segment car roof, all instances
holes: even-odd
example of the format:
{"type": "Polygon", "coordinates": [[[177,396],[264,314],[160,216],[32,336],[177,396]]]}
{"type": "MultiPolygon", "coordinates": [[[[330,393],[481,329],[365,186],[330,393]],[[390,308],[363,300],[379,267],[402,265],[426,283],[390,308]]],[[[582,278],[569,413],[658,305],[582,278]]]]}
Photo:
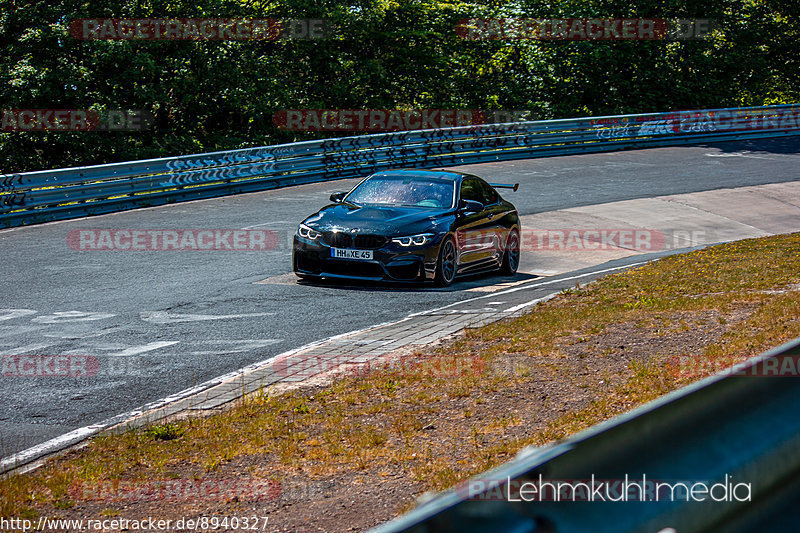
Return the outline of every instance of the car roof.
{"type": "Polygon", "coordinates": [[[377,172],[372,175],[377,176],[396,176],[411,175],[431,179],[439,179],[451,181],[453,180],[457,180],[470,175],[459,172],[441,169],[421,169],[408,168],[404,169],[395,169],[377,172]]]}

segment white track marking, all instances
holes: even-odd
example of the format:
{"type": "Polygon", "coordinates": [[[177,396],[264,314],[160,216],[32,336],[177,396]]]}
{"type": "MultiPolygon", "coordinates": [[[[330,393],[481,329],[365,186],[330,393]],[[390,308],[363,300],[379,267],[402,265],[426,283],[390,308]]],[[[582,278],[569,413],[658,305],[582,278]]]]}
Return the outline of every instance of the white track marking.
{"type": "Polygon", "coordinates": [[[36,313],[36,310],[24,309],[0,309],[0,321],[4,321],[30,315],[36,313]]]}
{"type": "Polygon", "coordinates": [[[13,336],[20,335],[47,328],[47,326],[24,326],[20,325],[18,326],[0,326],[0,338],[9,337],[13,336]]]}
{"type": "Polygon", "coordinates": [[[172,314],[162,311],[157,311],[153,312],[143,312],[139,315],[144,321],[157,324],[163,324],[189,322],[246,318],[262,316],[271,316],[277,314],[272,312],[223,315],[180,314],[172,314]]]}
{"type": "Polygon", "coordinates": [[[115,353],[107,354],[110,357],[128,357],[156,350],[161,348],[177,344],[181,341],[158,341],[143,345],[130,347],[115,353]]]}
{"type": "Polygon", "coordinates": [[[40,316],[32,319],[33,322],[45,324],[58,324],[66,322],[80,322],[101,320],[113,317],[117,315],[110,313],[104,313],[94,312],[94,313],[75,311],[66,311],[62,312],[56,312],[51,315],[40,316]]]}
{"type": "Polygon", "coordinates": [[[230,346],[230,349],[207,350],[203,350],[187,352],[188,355],[222,355],[246,352],[260,348],[264,348],[284,341],[284,339],[249,339],[247,340],[218,340],[200,341],[198,344],[225,346],[230,346]]]}
{"type": "Polygon", "coordinates": [[[42,336],[46,337],[63,339],[68,340],[75,340],[101,336],[113,333],[117,333],[125,329],[122,327],[114,327],[98,331],[92,330],[81,332],[77,330],[72,331],[66,330],[57,331],[49,333],[42,333],[42,336]]]}
{"type": "Polygon", "coordinates": [[[750,155],[750,151],[739,151],[741,152],[721,153],[709,153],[703,154],[710,157],[720,157],[724,158],[731,157],[739,157],[772,160],[776,159],[773,157],[766,157],[762,156],[750,155]]]}
{"type": "Polygon", "coordinates": [[[514,306],[505,310],[508,313],[512,313],[518,311],[535,304],[546,301],[554,297],[557,293],[552,293],[552,294],[532,300],[528,302],[514,306]]]}
{"type": "Polygon", "coordinates": [[[30,344],[6,350],[3,350],[3,355],[18,355],[36,351],[40,351],[45,350],[50,347],[55,345],[57,343],[48,342],[43,343],[38,343],[30,344]]]}
{"type": "Polygon", "coordinates": [[[273,221],[265,223],[253,225],[241,228],[239,229],[243,230],[248,230],[264,226],[273,226],[283,224],[295,224],[296,222],[284,220],[276,220],[278,221],[273,221]]]}

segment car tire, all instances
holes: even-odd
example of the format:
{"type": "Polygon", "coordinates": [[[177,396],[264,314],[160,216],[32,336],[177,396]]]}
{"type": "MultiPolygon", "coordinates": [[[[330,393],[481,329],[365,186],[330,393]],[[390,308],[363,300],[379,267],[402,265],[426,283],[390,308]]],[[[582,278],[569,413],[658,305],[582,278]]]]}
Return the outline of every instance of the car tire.
{"type": "Polygon", "coordinates": [[[435,272],[434,281],[437,286],[442,287],[446,287],[451,285],[455,277],[457,261],[456,245],[454,239],[450,236],[446,236],[440,247],[435,272]]]}
{"type": "Polygon", "coordinates": [[[515,275],[519,266],[520,250],[520,245],[519,232],[515,229],[510,232],[506,241],[505,249],[500,270],[501,274],[511,276],[515,275]]]}

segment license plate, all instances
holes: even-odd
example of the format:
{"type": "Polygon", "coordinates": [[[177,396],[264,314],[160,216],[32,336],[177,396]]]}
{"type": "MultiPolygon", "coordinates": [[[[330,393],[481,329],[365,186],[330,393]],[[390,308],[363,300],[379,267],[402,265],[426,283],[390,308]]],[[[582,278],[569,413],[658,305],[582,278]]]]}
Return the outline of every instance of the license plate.
{"type": "Polygon", "coordinates": [[[331,256],[338,259],[361,260],[373,260],[373,250],[342,249],[340,248],[331,248],[331,256]]]}

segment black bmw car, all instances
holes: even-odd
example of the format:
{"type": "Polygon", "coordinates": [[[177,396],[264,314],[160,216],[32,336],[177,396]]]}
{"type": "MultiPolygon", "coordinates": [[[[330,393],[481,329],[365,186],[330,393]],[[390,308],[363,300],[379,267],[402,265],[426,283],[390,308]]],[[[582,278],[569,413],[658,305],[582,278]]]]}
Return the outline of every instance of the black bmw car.
{"type": "Polygon", "coordinates": [[[520,224],[516,208],[497,193],[496,188],[517,189],[518,185],[489,184],[479,177],[455,171],[404,169],[379,172],[364,179],[350,191],[330,195],[331,204],[304,220],[295,232],[293,248],[293,271],[301,278],[335,278],[408,282],[431,280],[440,286],[449,286],[457,275],[495,270],[511,276],[516,272],[519,261],[520,224]]]}

